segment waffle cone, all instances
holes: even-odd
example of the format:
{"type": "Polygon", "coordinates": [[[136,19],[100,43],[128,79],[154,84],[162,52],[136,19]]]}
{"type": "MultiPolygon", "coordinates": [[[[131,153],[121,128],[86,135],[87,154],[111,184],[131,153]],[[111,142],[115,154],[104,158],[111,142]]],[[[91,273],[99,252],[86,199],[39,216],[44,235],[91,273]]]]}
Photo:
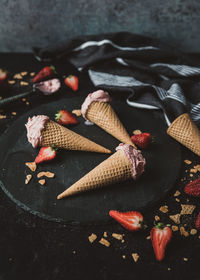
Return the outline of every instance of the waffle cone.
{"type": "Polygon", "coordinates": [[[188,113],[184,113],[174,120],[170,126],[169,127],[167,131],[168,134],[179,142],[186,147],[195,153],[195,154],[200,155],[200,132],[199,130],[190,117],[188,113]]]}
{"type": "Polygon", "coordinates": [[[75,150],[86,151],[104,153],[111,153],[111,151],[99,145],[80,135],[50,120],[46,124],[44,129],[42,132],[42,139],[41,146],[48,146],[53,145],[58,148],[70,150],[75,150]]]}
{"type": "Polygon", "coordinates": [[[83,177],[62,193],[56,197],[59,199],[79,193],[109,185],[117,182],[126,180],[132,178],[132,171],[131,173],[132,168],[131,164],[129,160],[126,156],[123,151],[119,150],[112,155],[107,159],[93,169],[83,177]]]}
{"type": "Polygon", "coordinates": [[[125,144],[129,144],[135,147],[136,148],[132,142],[130,137],[126,130],[121,122],[113,109],[109,103],[105,102],[92,102],[88,109],[86,114],[86,118],[90,121],[94,123],[110,134],[121,142],[125,144]]]}

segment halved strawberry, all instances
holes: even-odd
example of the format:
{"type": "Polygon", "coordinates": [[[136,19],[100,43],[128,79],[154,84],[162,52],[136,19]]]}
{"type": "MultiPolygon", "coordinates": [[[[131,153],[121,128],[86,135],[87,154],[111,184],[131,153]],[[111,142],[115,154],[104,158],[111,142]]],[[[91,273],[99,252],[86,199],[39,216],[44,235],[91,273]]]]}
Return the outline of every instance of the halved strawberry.
{"type": "Polygon", "coordinates": [[[78,77],[73,75],[69,75],[69,76],[65,78],[64,83],[74,91],[77,91],[78,90],[79,82],[78,77]]]}
{"type": "Polygon", "coordinates": [[[171,228],[167,225],[161,224],[163,223],[159,223],[151,229],[150,233],[152,244],[156,258],[158,261],[162,261],[165,255],[165,250],[167,245],[170,241],[172,237],[172,232],[171,228]]]}
{"type": "Polygon", "coordinates": [[[185,186],[184,191],[186,194],[198,197],[200,197],[200,178],[198,178],[189,183],[185,186]]]}
{"type": "Polygon", "coordinates": [[[0,83],[3,83],[7,78],[7,73],[1,69],[0,70],[0,83]]]}
{"type": "Polygon", "coordinates": [[[131,231],[137,231],[141,229],[142,229],[143,225],[143,215],[139,212],[135,211],[121,212],[114,210],[110,210],[109,213],[109,215],[122,225],[125,228],[131,231]]]}
{"type": "Polygon", "coordinates": [[[139,147],[143,149],[146,149],[148,147],[152,140],[152,137],[150,133],[142,133],[135,135],[131,136],[131,138],[132,142],[138,146],[139,147]]]}
{"type": "Polygon", "coordinates": [[[34,76],[33,83],[38,83],[42,81],[46,80],[50,78],[56,73],[55,71],[55,67],[53,66],[48,66],[44,67],[35,77],[34,76]]]}
{"type": "Polygon", "coordinates": [[[54,159],[56,155],[56,150],[52,147],[48,146],[46,147],[42,147],[39,152],[36,158],[35,159],[35,163],[37,164],[41,163],[45,161],[50,161],[54,159]]]}
{"type": "Polygon", "coordinates": [[[60,110],[55,116],[56,121],[61,124],[63,125],[67,125],[76,124],[78,123],[77,119],[69,112],[65,110],[60,110]]]}

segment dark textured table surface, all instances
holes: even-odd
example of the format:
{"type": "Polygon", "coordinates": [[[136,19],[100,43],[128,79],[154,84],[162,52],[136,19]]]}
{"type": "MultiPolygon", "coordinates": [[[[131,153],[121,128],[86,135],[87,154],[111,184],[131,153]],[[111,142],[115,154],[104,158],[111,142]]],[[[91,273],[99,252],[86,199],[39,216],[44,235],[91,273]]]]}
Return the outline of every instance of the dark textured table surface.
{"type": "MultiPolygon", "coordinates": [[[[199,199],[190,197],[184,194],[183,188],[188,181],[199,176],[198,172],[194,174],[190,172],[190,168],[199,163],[199,157],[182,147],[182,166],[181,173],[171,192],[160,202],[143,212],[149,227],[146,231],[135,233],[128,232],[116,223],[112,222],[110,224],[90,226],[72,226],[47,221],[27,213],[10,201],[3,191],[0,191],[0,279],[46,279],[134,279],[138,277],[142,279],[157,278],[168,279],[200,279],[199,268],[200,233],[190,234],[191,229],[195,228],[194,224],[195,218],[200,210],[199,199]],[[181,204],[195,205],[196,207],[192,214],[182,215],[178,225],[178,230],[173,233],[173,238],[167,249],[166,256],[163,262],[158,263],[155,259],[150,239],[146,239],[149,235],[149,231],[153,224],[155,216],[159,216],[163,222],[177,225],[168,217],[181,212],[181,204]],[[110,246],[106,247],[98,242],[106,232],[106,239],[110,242],[110,246]],[[113,237],[112,233],[124,234],[124,242],[113,237]],[[87,238],[94,232],[98,238],[91,244],[87,238]],[[180,229],[182,225],[189,234],[187,238],[180,234],[180,229]],[[158,209],[164,205],[168,205],[168,213],[163,213],[158,209]],[[140,256],[136,264],[132,257],[132,253],[136,253],[140,256]],[[185,159],[192,160],[191,165],[184,164],[185,159]],[[178,189],[181,193],[177,198],[173,195],[178,189]]],[[[25,102],[21,100],[0,110],[0,115],[6,115],[6,119],[0,119],[0,133],[10,126],[15,119],[29,110],[41,104],[57,100],[59,98],[86,95],[93,87],[85,73],[80,74],[68,64],[61,66],[55,63],[57,71],[61,76],[76,73],[80,79],[80,92],[72,93],[67,87],[57,95],[50,97],[43,97],[31,96],[25,102]],[[15,116],[12,112],[16,112],[15,116]]],[[[10,86],[9,92],[0,93],[3,98],[26,90],[31,87],[31,81],[30,72],[37,72],[43,65],[35,60],[31,54],[0,54],[0,68],[8,70],[9,80],[16,80],[15,84],[10,86]],[[27,70],[28,74],[22,79],[29,82],[30,86],[20,86],[20,81],[13,79],[13,75],[27,70]]]]}

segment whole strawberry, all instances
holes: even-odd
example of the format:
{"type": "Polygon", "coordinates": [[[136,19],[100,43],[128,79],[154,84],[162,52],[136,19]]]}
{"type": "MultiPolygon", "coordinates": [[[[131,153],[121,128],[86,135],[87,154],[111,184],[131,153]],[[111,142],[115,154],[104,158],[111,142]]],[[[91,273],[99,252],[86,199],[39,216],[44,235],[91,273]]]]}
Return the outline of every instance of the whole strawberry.
{"type": "Polygon", "coordinates": [[[36,158],[35,159],[35,163],[37,164],[41,163],[45,161],[50,161],[54,159],[56,155],[56,151],[53,147],[47,146],[46,147],[42,147],[39,152],[36,158]]]}
{"type": "Polygon", "coordinates": [[[144,149],[148,148],[148,147],[152,140],[152,137],[150,133],[142,133],[135,135],[131,136],[131,139],[133,143],[139,147],[139,148],[144,149]]]}
{"type": "Polygon", "coordinates": [[[137,231],[141,229],[142,229],[143,225],[143,215],[139,212],[135,211],[121,212],[114,210],[110,210],[109,213],[110,216],[122,225],[122,226],[130,231],[137,231]]]}
{"type": "Polygon", "coordinates": [[[165,250],[167,245],[170,241],[172,237],[172,232],[171,228],[167,225],[161,224],[163,223],[159,223],[151,229],[150,233],[152,244],[156,258],[158,261],[162,261],[164,258],[165,254],[165,250]]]}
{"type": "Polygon", "coordinates": [[[189,183],[185,186],[184,191],[186,194],[191,195],[196,197],[200,197],[200,178],[198,178],[189,183]]]}
{"type": "Polygon", "coordinates": [[[55,75],[56,71],[55,73],[55,67],[53,66],[48,66],[44,67],[35,77],[34,76],[33,83],[38,83],[40,82],[48,79],[55,75]]]}
{"type": "Polygon", "coordinates": [[[56,121],[60,124],[65,125],[70,125],[77,124],[78,122],[76,118],[69,112],[65,110],[60,110],[55,116],[56,121]]]}
{"type": "Polygon", "coordinates": [[[73,75],[69,75],[69,76],[65,78],[64,83],[74,91],[77,91],[79,86],[79,82],[78,77],[73,75]]]}

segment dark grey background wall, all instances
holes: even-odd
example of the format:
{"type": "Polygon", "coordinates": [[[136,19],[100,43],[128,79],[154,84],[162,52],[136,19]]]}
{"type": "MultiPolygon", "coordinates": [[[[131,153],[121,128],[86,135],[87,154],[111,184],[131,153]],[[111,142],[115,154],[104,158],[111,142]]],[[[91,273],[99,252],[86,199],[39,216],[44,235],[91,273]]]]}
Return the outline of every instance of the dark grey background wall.
{"type": "Polygon", "coordinates": [[[0,51],[30,51],[32,46],[46,46],[57,41],[72,37],[76,35],[100,33],[120,31],[127,31],[156,37],[163,42],[173,44],[183,50],[191,52],[198,52],[200,44],[200,0],[0,0],[0,51]]]}

